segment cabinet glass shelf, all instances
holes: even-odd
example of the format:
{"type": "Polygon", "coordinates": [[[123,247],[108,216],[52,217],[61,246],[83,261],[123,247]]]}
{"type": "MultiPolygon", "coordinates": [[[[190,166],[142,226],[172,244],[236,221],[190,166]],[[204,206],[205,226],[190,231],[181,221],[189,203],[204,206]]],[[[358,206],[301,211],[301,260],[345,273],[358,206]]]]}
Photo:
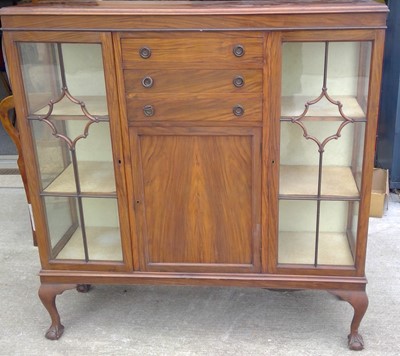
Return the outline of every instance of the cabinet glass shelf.
{"type": "MultiPolygon", "coordinates": [[[[86,238],[91,261],[97,260],[102,261],[122,261],[122,257],[120,233],[120,229],[116,227],[100,227],[86,226],[86,238]]],[[[83,243],[82,232],[80,228],[77,228],[68,241],[56,257],[56,259],[63,259],[84,260],[85,258],[83,247],[83,243]]]]}
{"type": "MultiPolygon", "coordinates": [[[[327,100],[321,100],[318,104],[310,106],[307,115],[303,120],[318,120],[322,119],[325,121],[333,120],[338,121],[342,121],[343,119],[340,115],[338,107],[327,100]]],[[[307,102],[313,98],[309,96],[299,95],[294,95],[292,96],[282,96],[281,101],[281,117],[282,119],[294,117],[301,115],[307,102]]],[[[335,96],[334,99],[340,102],[343,106],[343,113],[355,121],[366,121],[366,115],[356,97],[352,96],[335,96]]]]}
{"type": "MultiPolygon", "coordinates": [[[[75,98],[77,99],[85,104],[86,108],[91,115],[100,116],[105,117],[103,118],[108,119],[108,114],[107,101],[105,96],[99,96],[101,95],[93,96],[79,96],[75,98]]],[[[80,105],[76,105],[67,99],[65,97],[64,99],[55,104],[52,111],[51,118],[56,118],[64,119],[67,117],[72,120],[74,116],[78,118],[82,116],[82,110],[80,105]]],[[[49,108],[48,104],[33,113],[32,117],[39,116],[47,115],[49,108]]]]}
{"type": "MultiPolygon", "coordinates": [[[[280,264],[314,264],[315,252],[315,234],[308,232],[294,232],[280,231],[279,236],[279,249],[278,260],[280,264]]],[[[333,232],[321,232],[319,235],[318,265],[339,265],[347,266],[354,265],[354,262],[347,235],[345,233],[333,232]]]]}
{"type": "MultiPolygon", "coordinates": [[[[288,196],[292,198],[296,196],[308,196],[316,198],[318,193],[318,166],[296,165],[282,165],[280,168],[280,190],[279,188],[280,197],[283,198],[288,196]]],[[[350,200],[359,198],[359,193],[354,176],[350,167],[330,166],[324,166],[322,172],[321,195],[338,198],[342,197],[350,200]]]]}
{"type": "MultiPolygon", "coordinates": [[[[83,162],[79,162],[79,169],[80,187],[82,193],[103,193],[110,194],[114,196],[116,195],[116,191],[113,167],[112,162],[81,161],[83,162]]],[[[60,194],[67,193],[76,193],[76,186],[74,176],[73,165],[71,164],[44,189],[44,193],[60,194]]]]}

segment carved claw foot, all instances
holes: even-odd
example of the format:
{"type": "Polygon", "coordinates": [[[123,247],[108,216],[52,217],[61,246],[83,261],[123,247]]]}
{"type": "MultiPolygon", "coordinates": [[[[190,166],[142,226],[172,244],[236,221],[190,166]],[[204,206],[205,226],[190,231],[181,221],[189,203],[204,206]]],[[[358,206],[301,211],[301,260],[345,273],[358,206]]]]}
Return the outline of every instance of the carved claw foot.
{"type": "Polygon", "coordinates": [[[348,337],[348,346],[350,350],[359,351],[363,350],[364,346],[364,342],[362,336],[358,333],[354,333],[356,334],[349,334],[348,337]]]}
{"type": "Polygon", "coordinates": [[[40,287],[38,292],[40,299],[47,310],[51,318],[51,325],[47,332],[46,331],[45,337],[50,340],[55,340],[59,339],[62,335],[64,330],[64,326],[60,323],[60,317],[57,309],[55,300],[57,295],[62,294],[66,290],[73,289],[77,286],[74,284],[42,284],[40,287]]]}
{"type": "Polygon", "coordinates": [[[64,326],[61,324],[57,325],[52,325],[48,330],[45,335],[46,338],[50,340],[58,340],[62,335],[64,331],[64,326]]]}
{"type": "Polygon", "coordinates": [[[338,297],[343,300],[347,302],[353,307],[354,311],[354,315],[351,323],[350,332],[348,336],[348,346],[350,350],[361,351],[364,347],[364,342],[362,336],[358,333],[358,329],[362,319],[367,309],[368,305],[368,299],[367,295],[365,291],[338,290],[331,290],[330,292],[338,297]]]}

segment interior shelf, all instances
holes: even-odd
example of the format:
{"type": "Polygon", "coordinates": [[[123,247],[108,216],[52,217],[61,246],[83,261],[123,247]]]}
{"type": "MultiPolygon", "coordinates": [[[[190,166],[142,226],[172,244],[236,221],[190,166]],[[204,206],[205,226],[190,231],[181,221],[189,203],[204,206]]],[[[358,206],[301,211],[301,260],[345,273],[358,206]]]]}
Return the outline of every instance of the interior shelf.
{"type": "MultiPolygon", "coordinates": [[[[283,96],[281,99],[281,117],[292,117],[301,115],[305,107],[306,102],[315,99],[308,96],[298,96],[283,96]]],[[[308,116],[315,118],[332,119],[338,118],[342,121],[339,111],[338,106],[333,104],[323,97],[317,104],[310,106],[308,116]]],[[[334,100],[340,101],[343,105],[343,113],[350,118],[357,120],[364,120],[366,116],[365,112],[362,109],[356,98],[352,96],[334,96],[334,100]]]]}
{"type": "MultiPolygon", "coordinates": [[[[279,232],[279,246],[278,263],[283,264],[314,264],[315,244],[315,233],[309,232],[279,232]]],[[[340,265],[347,266],[354,265],[354,262],[347,237],[345,233],[333,232],[321,232],[319,235],[319,242],[318,265],[340,265]]]]}
{"type": "MultiPolygon", "coordinates": [[[[104,116],[108,115],[107,100],[105,96],[81,96],[76,99],[84,102],[87,110],[91,115],[95,115],[104,116]]],[[[73,103],[67,98],[63,98],[60,102],[56,103],[53,108],[52,116],[82,116],[83,114],[82,110],[80,105],[73,103]]],[[[46,106],[41,109],[35,112],[34,115],[46,115],[50,107],[46,106]]]]}
{"type": "MultiPolygon", "coordinates": [[[[279,191],[280,195],[297,196],[316,196],[318,191],[318,166],[292,165],[282,165],[280,168],[280,187],[279,191]]],[[[324,166],[322,172],[322,178],[321,195],[354,198],[359,198],[359,192],[352,172],[350,167],[324,166]]]]}
{"type": "MultiPolygon", "coordinates": [[[[115,227],[90,227],[86,226],[86,234],[90,260],[122,261],[122,252],[120,234],[119,228],[115,227]]],[[[83,245],[82,233],[79,227],[56,257],[58,259],[85,259],[83,245]]]]}
{"type": "MultiPolygon", "coordinates": [[[[113,163],[105,161],[81,161],[79,164],[79,174],[81,191],[85,193],[110,193],[115,194],[116,192],[113,163]]],[[[76,188],[73,167],[71,163],[59,176],[44,189],[44,193],[76,193],[76,188]]]]}

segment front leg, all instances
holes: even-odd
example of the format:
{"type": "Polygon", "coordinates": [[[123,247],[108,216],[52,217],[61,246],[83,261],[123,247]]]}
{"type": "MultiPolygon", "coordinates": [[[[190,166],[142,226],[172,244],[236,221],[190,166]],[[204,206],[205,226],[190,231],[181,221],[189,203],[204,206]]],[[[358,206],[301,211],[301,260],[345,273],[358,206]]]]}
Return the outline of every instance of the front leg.
{"type": "Polygon", "coordinates": [[[60,323],[60,317],[56,305],[56,296],[62,294],[66,290],[77,288],[75,284],[41,284],[38,293],[40,299],[42,303],[49,313],[51,318],[51,325],[45,335],[46,339],[55,340],[59,339],[62,335],[64,330],[64,326],[60,323]]]}
{"type": "Polygon", "coordinates": [[[364,349],[364,342],[362,336],[358,333],[358,329],[362,319],[367,309],[368,305],[368,299],[367,295],[365,291],[336,290],[328,291],[337,296],[352,305],[354,309],[354,315],[351,324],[350,334],[348,336],[348,345],[350,349],[358,351],[364,349]]]}

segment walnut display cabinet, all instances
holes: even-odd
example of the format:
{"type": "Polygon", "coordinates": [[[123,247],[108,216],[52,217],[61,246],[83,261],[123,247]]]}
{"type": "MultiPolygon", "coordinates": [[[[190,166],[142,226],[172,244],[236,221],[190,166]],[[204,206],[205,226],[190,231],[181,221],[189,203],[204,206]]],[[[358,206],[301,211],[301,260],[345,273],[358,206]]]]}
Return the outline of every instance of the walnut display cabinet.
{"type": "Polygon", "coordinates": [[[95,284],[163,284],[259,287],[277,289],[307,289],[326,290],[349,302],[355,310],[348,339],[350,349],[363,349],[363,339],[357,331],[368,305],[365,271],[368,219],[387,6],[373,1],[283,1],[263,0],[259,1],[70,1],[68,5],[42,1],[1,10],[4,41],[14,95],[29,185],[33,225],[36,232],[41,264],[39,295],[53,322],[45,337],[58,340],[64,330],[54,300],[64,290],[95,284]]]}

